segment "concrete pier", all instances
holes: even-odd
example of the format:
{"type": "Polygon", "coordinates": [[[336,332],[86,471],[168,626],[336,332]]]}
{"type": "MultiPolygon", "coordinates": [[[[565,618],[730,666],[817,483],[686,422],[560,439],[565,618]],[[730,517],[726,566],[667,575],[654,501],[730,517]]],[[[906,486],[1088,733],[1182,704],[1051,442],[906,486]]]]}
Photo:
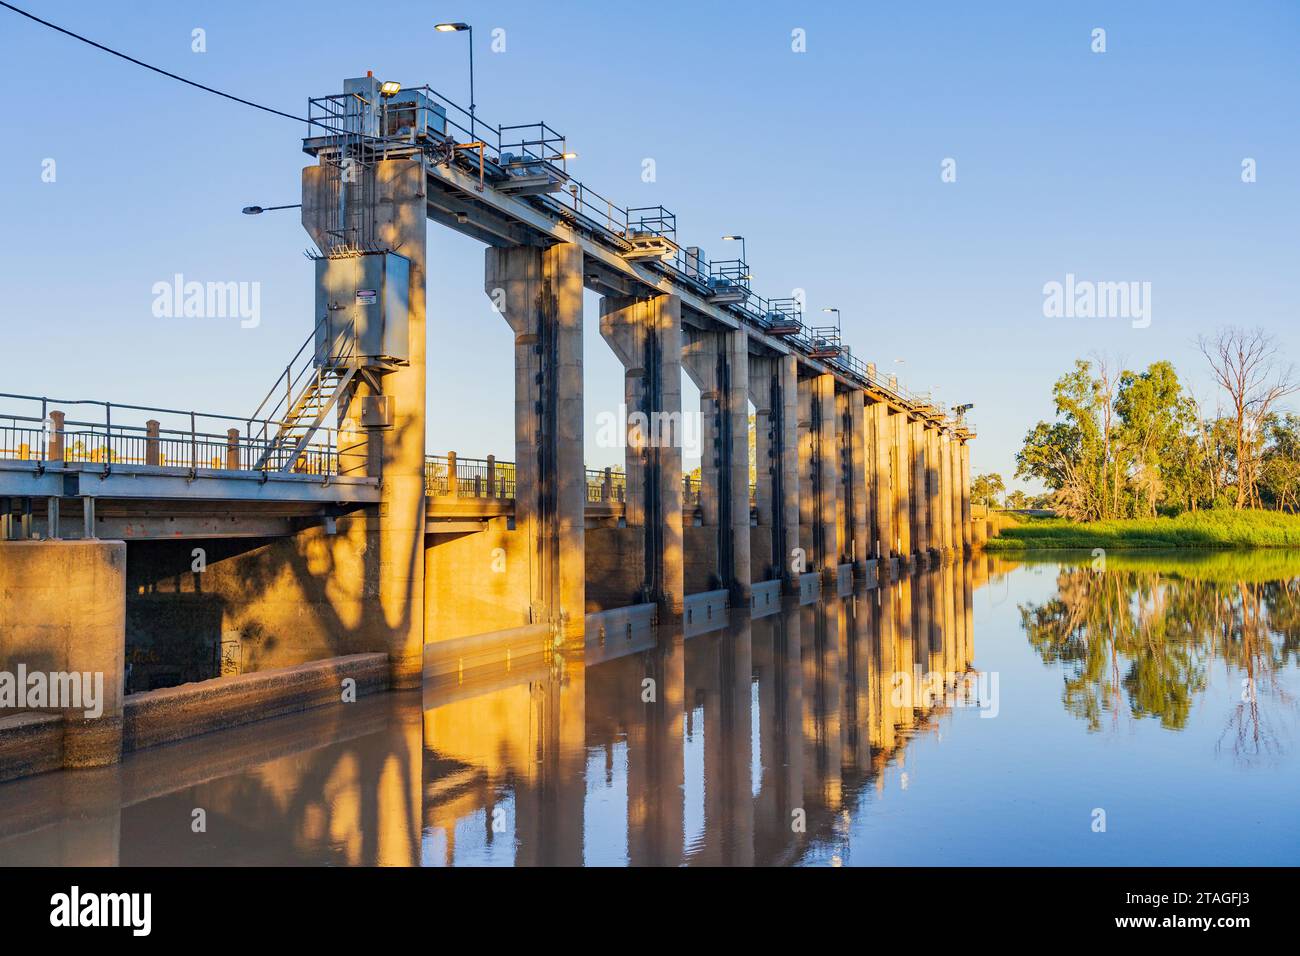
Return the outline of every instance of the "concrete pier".
{"type": "MultiPolygon", "coordinates": [[[[708,575],[718,587],[730,590],[733,602],[748,603],[751,585],[748,418],[749,369],[748,339],[743,329],[705,332],[690,328],[683,343],[682,366],[700,391],[702,448],[700,496],[701,526],[711,531],[694,537],[701,547],[694,549],[706,563],[713,556],[708,575]]],[[[707,588],[690,588],[691,578],[698,584],[705,578],[698,570],[694,576],[687,565],[688,591],[707,588]]],[[[686,535],[688,558],[691,554],[691,534],[686,535]]]]}
{"type": "Polygon", "coordinates": [[[888,405],[880,401],[869,408],[871,427],[871,450],[868,457],[873,461],[873,472],[872,491],[874,515],[873,522],[876,545],[876,555],[880,562],[882,582],[889,579],[890,559],[895,550],[894,517],[894,483],[893,474],[894,444],[891,439],[892,421],[888,405]]]}
{"type": "Polygon", "coordinates": [[[729,445],[726,459],[729,469],[727,486],[729,499],[726,511],[730,524],[730,556],[725,564],[723,577],[736,605],[745,607],[750,601],[752,576],[749,460],[748,369],[749,347],[747,333],[742,328],[725,333],[725,385],[727,426],[722,437],[729,445]]]}
{"type": "Polygon", "coordinates": [[[942,540],[941,497],[939,483],[941,470],[939,434],[937,428],[927,425],[924,430],[924,439],[926,451],[926,462],[925,471],[926,477],[925,490],[926,512],[928,520],[928,551],[935,560],[942,560],[943,546],[942,540]]]}
{"type": "Polygon", "coordinates": [[[824,373],[812,380],[812,416],[814,437],[812,467],[812,486],[814,498],[815,554],[818,569],[826,581],[832,581],[843,556],[843,503],[841,495],[839,425],[834,376],[824,373]]]}
{"type": "Polygon", "coordinates": [[[893,523],[895,538],[895,550],[901,566],[910,566],[913,548],[911,537],[913,505],[911,500],[914,481],[909,434],[909,415],[900,410],[892,415],[892,440],[894,444],[895,473],[894,486],[894,514],[893,523]]]}
{"type": "Polygon", "coordinates": [[[398,346],[404,360],[376,366],[373,374],[357,375],[337,403],[341,472],[382,478],[378,505],[366,510],[365,519],[349,525],[357,551],[366,555],[371,588],[365,612],[374,644],[365,650],[388,652],[394,688],[416,687],[420,685],[425,624],[424,491],[426,416],[426,183],[422,161],[382,160],[359,172],[359,188],[340,190],[341,171],[325,161],[302,171],[302,224],[325,256],[354,256],[349,239],[363,238],[374,247],[397,252],[409,263],[404,339],[398,346]]]}
{"type": "Polygon", "coordinates": [[[960,520],[962,532],[962,541],[964,553],[969,556],[973,551],[973,531],[971,511],[970,488],[971,479],[970,470],[969,444],[963,439],[959,445],[958,468],[958,476],[956,492],[960,502],[960,520]]]}
{"type": "Polygon", "coordinates": [[[855,389],[847,394],[848,410],[848,456],[849,466],[847,487],[851,504],[851,556],[857,576],[863,576],[867,568],[866,562],[872,559],[875,553],[870,534],[870,472],[868,466],[870,443],[869,425],[864,393],[855,389]]]}
{"type": "MultiPolygon", "coordinates": [[[[549,623],[570,636],[581,636],[585,609],[585,514],[586,492],[583,441],[583,300],[583,252],[574,244],[557,244],[544,250],[533,247],[487,248],[485,290],[515,334],[515,396],[516,468],[515,529],[525,534],[524,551],[530,569],[526,599],[529,612],[527,623],[549,623]]],[[[439,597],[454,604],[458,595],[447,593],[439,597]]]]}
{"type": "Polygon", "coordinates": [[[928,505],[927,490],[929,459],[926,437],[926,423],[919,419],[908,423],[908,442],[911,456],[912,494],[912,553],[918,566],[924,566],[928,556],[929,543],[931,539],[931,513],[928,505]]]}
{"type": "Polygon", "coordinates": [[[777,492],[781,485],[780,456],[781,439],[779,428],[782,413],[777,363],[768,356],[750,356],[749,363],[750,378],[748,396],[755,409],[754,444],[755,478],[754,510],[755,526],[751,534],[752,581],[756,583],[780,577],[781,558],[784,548],[780,531],[782,524],[777,492]]]}
{"type": "Polygon", "coordinates": [[[950,558],[953,552],[954,535],[955,527],[954,522],[952,468],[952,441],[950,433],[945,429],[941,429],[939,437],[940,445],[940,494],[941,522],[943,530],[942,541],[942,549],[946,558],[950,558]]]}
{"type": "Polygon", "coordinates": [[[786,578],[788,592],[795,593],[798,587],[797,577],[792,570],[792,549],[798,546],[800,538],[800,502],[803,491],[799,470],[798,359],[791,354],[779,359],[779,376],[782,411],[779,433],[782,437],[780,457],[781,490],[775,497],[781,501],[781,519],[784,523],[784,554],[777,558],[786,578]]]}
{"type": "MultiPolygon", "coordinates": [[[[613,534],[629,531],[640,540],[642,556],[635,592],[630,588],[614,606],[655,601],[666,616],[681,616],[684,599],[682,461],[683,431],[681,399],[681,301],[677,295],[602,298],[600,332],[625,369],[624,403],[629,417],[625,456],[625,529],[609,529],[613,534]]],[[[617,568],[604,567],[601,576],[616,574],[617,568]]],[[[588,554],[588,563],[601,560],[599,555],[588,554]]]]}
{"type": "Polygon", "coordinates": [[[792,569],[793,549],[800,547],[800,512],[799,399],[797,359],[793,356],[750,356],[748,362],[750,376],[749,399],[755,405],[756,526],[751,535],[753,581],[784,580],[788,591],[797,591],[797,578],[792,569]]]}
{"type": "Polygon", "coordinates": [[[799,495],[800,491],[797,362],[795,356],[759,356],[750,354],[748,362],[750,374],[749,399],[755,405],[756,521],[751,536],[753,581],[785,580],[789,591],[796,589],[795,578],[791,571],[792,549],[799,546],[799,495]]]}

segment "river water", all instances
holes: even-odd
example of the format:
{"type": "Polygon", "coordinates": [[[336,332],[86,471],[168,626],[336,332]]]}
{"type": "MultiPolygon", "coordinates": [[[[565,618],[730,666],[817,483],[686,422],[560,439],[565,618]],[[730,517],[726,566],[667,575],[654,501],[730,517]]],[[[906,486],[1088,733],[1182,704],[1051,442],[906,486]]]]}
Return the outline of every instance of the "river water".
{"type": "Polygon", "coordinates": [[[1300,554],[1156,554],[1104,560],[1057,554],[1012,561],[989,556],[753,620],[739,613],[709,624],[607,636],[604,644],[511,663],[510,669],[456,676],[418,692],[390,694],[234,729],[130,755],[117,768],[46,775],[0,785],[0,864],[213,865],[261,864],[514,865],[1295,864],[1300,861],[1300,554]]]}

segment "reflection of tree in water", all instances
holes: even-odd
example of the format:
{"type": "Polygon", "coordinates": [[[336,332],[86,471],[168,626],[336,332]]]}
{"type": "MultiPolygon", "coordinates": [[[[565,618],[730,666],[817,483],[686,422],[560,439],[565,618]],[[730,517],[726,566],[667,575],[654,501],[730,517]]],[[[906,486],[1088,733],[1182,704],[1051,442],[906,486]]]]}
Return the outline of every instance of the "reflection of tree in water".
{"type": "Polygon", "coordinates": [[[1219,746],[1227,739],[1236,758],[1249,763],[1279,755],[1282,747],[1262,699],[1292,709],[1296,702],[1276,678],[1280,669],[1296,659],[1300,644],[1300,584],[1297,580],[1258,582],[1207,580],[1168,576],[1155,570],[1062,568],[1055,597],[1040,605],[1021,605],[1022,624],[1030,642],[1044,662],[1061,664],[1066,671],[1063,701],[1067,711],[1085,720],[1091,730],[1099,730],[1107,713],[1117,722],[1126,706],[1131,718],[1156,717],[1166,729],[1185,728],[1194,697],[1206,689],[1208,665],[1217,657],[1242,677],[1241,701],[1230,712],[1219,746]]]}
{"type": "Polygon", "coordinates": [[[1222,645],[1237,652],[1231,660],[1242,673],[1239,700],[1230,711],[1217,745],[1220,749],[1228,740],[1235,756],[1244,763],[1256,763],[1280,756],[1283,749],[1269,710],[1260,707],[1261,695],[1288,708],[1295,708],[1295,699],[1277,679],[1278,669],[1295,659],[1300,628],[1300,604],[1297,600],[1296,582],[1239,583],[1239,595],[1230,615],[1222,623],[1219,635],[1222,645]]]}

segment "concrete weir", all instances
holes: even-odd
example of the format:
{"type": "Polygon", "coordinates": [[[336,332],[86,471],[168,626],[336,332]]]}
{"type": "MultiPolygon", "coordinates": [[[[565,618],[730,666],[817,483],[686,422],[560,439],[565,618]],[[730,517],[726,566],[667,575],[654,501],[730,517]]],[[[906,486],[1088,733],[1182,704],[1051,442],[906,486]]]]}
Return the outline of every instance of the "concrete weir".
{"type": "Polygon", "coordinates": [[[32,413],[6,418],[15,448],[0,448],[0,778],[112,763],[129,751],[292,710],[346,706],[355,696],[583,649],[589,657],[648,640],[655,624],[681,625],[688,633],[865,587],[898,583],[898,616],[948,613],[909,591],[911,573],[957,559],[980,543],[969,506],[971,426],[956,415],[857,360],[833,330],[805,326],[801,301],[758,297],[744,260],[710,261],[701,249],[677,244],[676,217],[662,209],[621,209],[572,180],[549,126],[514,136],[477,118],[468,132],[422,87],[385,100],[374,76],[345,80],[345,93],[311,101],[313,115],[327,118],[302,145],[314,161],[301,171],[302,225],[315,246],[316,300],[302,367],[288,366],[254,418],[223,416],[215,432],[161,423],[168,410],[138,409],[147,422],[123,423],[131,407],[103,406],[102,424],[35,398],[32,413]],[[429,221],[485,243],[483,292],[512,335],[514,449],[478,462],[426,454],[426,436],[439,430],[427,414],[426,347],[452,317],[426,319],[429,221]],[[599,332],[625,372],[620,400],[627,414],[621,466],[592,474],[584,461],[584,292],[600,296],[599,332]],[[4,696],[22,673],[88,676],[104,685],[94,701],[4,696]],[[682,375],[699,387],[702,453],[699,481],[683,481],[682,375]]]}

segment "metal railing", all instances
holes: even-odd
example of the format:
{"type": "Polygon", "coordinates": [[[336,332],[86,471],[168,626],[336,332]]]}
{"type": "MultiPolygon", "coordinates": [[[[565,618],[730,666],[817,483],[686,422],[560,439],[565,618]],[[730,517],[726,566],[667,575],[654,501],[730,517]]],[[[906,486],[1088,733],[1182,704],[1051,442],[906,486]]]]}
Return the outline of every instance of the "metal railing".
{"type": "Polygon", "coordinates": [[[676,215],[660,206],[630,208],[626,210],[627,232],[664,237],[676,241],[676,215]]]}
{"type": "Polygon", "coordinates": [[[591,503],[626,503],[626,473],[609,469],[599,470],[586,468],[586,500],[591,503]]]}
{"type": "MultiPolygon", "coordinates": [[[[269,427],[281,424],[261,419],[89,400],[76,400],[0,393],[0,459],[53,463],[100,463],[107,473],[115,464],[196,470],[256,471],[269,445],[269,427]]],[[[337,431],[322,427],[316,440],[298,455],[289,473],[326,476],[338,474],[337,431]]]]}
{"type": "MultiPolygon", "coordinates": [[[[457,482],[456,498],[515,498],[516,467],[513,462],[498,461],[492,455],[485,459],[463,458],[452,452],[445,455],[426,455],[425,479],[427,495],[448,498],[451,494],[448,476],[454,467],[457,482]]],[[[589,469],[585,470],[586,502],[594,504],[604,503],[625,504],[627,500],[627,474],[613,469],[589,469]]],[[[682,498],[684,508],[695,508],[700,506],[702,480],[685,474],[682,480],[682,498]]],[[[757,498],[757,482],[749,482],[750,507],[755,507],[757,498]]]]}
{"type": "Polygon", "coordinates": [[[689,475],[683,475],[683,507],[690,508],[700,507],[701,497],[702,480],[698,478],[694,478],[689,475]]]}
{"type": "Polygon", "coordinates": [[[514,499],[516,492],[516,465],[512,462],[497,462],[493,455],[485,459],[461,458],[453,452],[446,455],[426,455],[425,472],[426,493],[431,496],[447,497],[452,495],[451,474],[455,475],[455,497],[462,498],[514,499]]]}

